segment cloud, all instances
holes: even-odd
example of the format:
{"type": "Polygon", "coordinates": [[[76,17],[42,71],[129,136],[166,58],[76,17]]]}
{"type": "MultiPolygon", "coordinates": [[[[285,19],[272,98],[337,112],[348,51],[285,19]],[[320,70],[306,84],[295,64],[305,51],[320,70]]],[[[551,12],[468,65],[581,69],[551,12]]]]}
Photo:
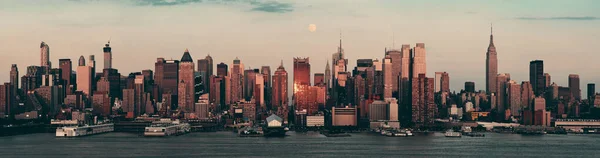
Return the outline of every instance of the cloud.
{"type": "Polygon", "coordinates": [[[600,20],[600,18],[599,17],[587,16],[584,16],[580,17],[519,17],[515,19],[522,20],[580,20],[584,21],[589,20],[600,20]]]}
{"type": "Polygon", "coordinates": [[[184,5],[200,3],[208,3],[226,5],[250,5],[252,11],[264,12],[273,13],[282,13],[293,12],[294,8],[293,4],[289,3],[267,0],[138,0],[133,4],[140,6],[167,6],[184,5]]]}
{"type": "Polygon", "coordinates": [[[293,11],[293,7],[292,4],[287,3],[283,3],[272,1],[270,2],[261,2],[263,3],[258,2],[254,4],[255,6],[255,7],[251,9],[254,11],[258,11],[276,13],[284,13],[293,11]]]}

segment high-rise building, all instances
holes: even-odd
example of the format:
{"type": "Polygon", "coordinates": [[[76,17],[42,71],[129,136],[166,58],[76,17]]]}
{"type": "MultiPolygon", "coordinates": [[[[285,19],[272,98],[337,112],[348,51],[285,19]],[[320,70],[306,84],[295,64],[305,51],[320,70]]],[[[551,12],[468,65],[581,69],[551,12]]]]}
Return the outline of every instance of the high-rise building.
{"type": "Polygon", "coordinates": [[[263,76],[265,89],[270,89],[270,88],[272,84],[271,83],[272,79],[270,66],[262,66],[261,69],[261,73],[263,76]]]}
{"type": "Polygon", "coordinates": [[[243,66],[240,60],[236,57],[237,58],[233,60],[233,65],[231,68],[231,86],[230,91],[231,89],[231,98],[232,102],[237,102],[244,98],[243,81],[244,77],[243,76],[244,73],[243,66]]]}
{"type": "Polygon", "coordinates": [[[413,64],[412,62],[413,66],[412,68],[413,70],[413,77],[415,78],[421,74],[426,74],[426,57],[425,44],[423,43],[418,43],[417,42],[416,47],[413,48],[413,59],[412,57],[413,64]]]}
{"type": "Polygon", "coordinates": [[[79,65],[77,68],[77,74],[76,78],[77,78],[76,82],[77,86],[77,91],[79,91],[83,92],[83,94],[90,96],[92,95],[92,69],[90,66],[86,66],[85,63],[85,59],[82,55],[79,59],[79,65]]]}
{"type": "Polygon", "coordinates": [[[184,112],[189,113],[193,113],[193,107],[195,106],[194,101],[195,92],[194,87],[195,84],[194,79],[194,63],[190,54],[188,50],[186,49],[180,61],[179,65],[179,69],[178,98],[178,104],[179,108],[184,112]]]}
{"type": "Polygon", "coordinates": [[[49,54],[49,47],[46,43],[42,41],[40,45],[40,49],[41,59],[40,66],[45,67],[44,69],[47,70],[51,68],[51,66],[49,54]]]}
{"type": "Polygon", "coordinates": [[[435,91],[436,93],[441,92],[441,77],[443,72],[435,72],[435,91]]]}
{"type": "Polygon", "coordinates": [[[105,116],[105,117],[110,115],[112,110],[111,108],[110,97],[109,97],[107,92],[97,92],[93,95],[92,99],[92,103],[93,113],[101,116],[105,116]]]}
{"type": "Polygon", "coordinates": [[[213,65],[213,60],[211,56],[210,55],[209,53],[205,58],[205,59],[207,62],[207,70],[206,68],[208,76],[210,76],[214,75],[213,71],[214,71],[213,67],[214,63],[213,65]]]}
{"type": "Polygon", "coordinates": [[[376,59],[374,60],[373,61],[373,67],[372,69],[374,70],[373,83],[373,87],[372,91],[373,96],[381,100],[383,99],[384,87],[384,80],[383,63],[380,61],[376,59]]]}
{"type": "Polygon", "coordinates": [[[135,100],[136,96],[135,89],[123,89],[123,94],[122,105],[121,103],[122,107],[121,109],[124,110],[122,111],[128,114],[128,116],[134,117],[134,110],[136,105],[135,100]]]}
{"type": "Polygon", "coordinates": [[[18,68],[16,64],[12,64],[10,74],[10,85],[13,87],[11,88],[13,92],[12,94],[17,94],[18,87],[19,83],[19,73],[18,68]]]}
{"type": "Polygon", "coordinates": [[[288,74],[285,69],[282,62],[281,64],[274,73],[273,77],[272,96],[272,104],[276,107],[280,108],[282,107],[286,107],[287,109],[288,103],[288,74]]]}
{"type": "Polygon", "coordinates": [[[550,86],[552,82],[551,81],[551,77],[549,73],[544,73],[545,83],[545,88],[551,87],[550,86]]]}
{"type": "Polygon", "coordinates": [[[72,73],[72,63],[70,59],[59,59],[59,66],[61,70],[63,83],[62,85],[63,85],[66,94],[71,94],[72,90],[70,87],[73,84],[71,79],[72,73]]]}
{"type": "MultiPolygon", "coordinates": [[[[310,76],[310,67],[309,58],[294,58],[293,65],[293,76],[294,74],[293,83],[293,100],[297,111],[307,110],[306,111],[310,110],[309,101],[309,96],[310,90],[309,86],[311,85],[310,76]]],[[[335,79],[334,82],[338,82],[335,79]]],[[[312,113],[308,113],[309,115],[312,113]]]]}
{"type": "Polygon", "coordinates": [[[467,81],[466,83],[465,81],[464,87],[465,91],[470,93],[474,93],[475,91],[475,83],[471,81],[467,81]]]}
{"type": "Polygon", "coordinates": [[[592,100],[594,97],[596,93],[595,87],[595,83],[588,83],[587,86],[587,98],[588,100],[592,100]]]}
{"type": "Polygon", "coordinates": [[[498,65],[497,54],[496,49],[493,42],[493,33],[491,30],[490,38],[490,42],[487,50],[486,57],[486,92],[489,93],[496,93],[497,89],[496,85],[497,85],[496,79],[498,72],[498,65]]]}
{"type": "Polygon", "coordinates": [[[104,64],[104,69],[112,69],[112,48],[110,46],[110,42],[109,40],[107,44],[106,43],[104,48],[103,46],[104,64]]]}
{"type": "Polygon", "coordinates": [[[436,72],[435,75],[435,92],[450,92],[449,87],[449,74],[446,72],[436,72]]]}
{"type": "Polygon", "coordinates": [[[294,84],[293,86],[294,88],[294,92],[298,91],[295,88],[301,85],[305,85],[309,86],[311,85],[310,76],[310,67],[309,58],[294,58],[294,68],[293,72],[294,70],[293,76],[294,74],[294,81],[293,79],[294,84]]]}
{"type": "Polygon", "coordinates": [[[531,105],[535,96],[532,89],[532,86],[529,81],[523,81],[521,84],[521,98],[522,100],[521,105],[523,108],[527,108],[531,107],[531,105]]]}
{"type": "Polygon", "coordinates": [[[105,79],[109,82],[109,89],[108,93],[110,98],[111,98],[111,106],[113,102],[114,104],[115,99],[118,98],[123,98],[122,93],[123,92],[121,88],[121,74],[117,71],[119,70],[114,69],[110,68],[112,69],[104,69],[102,74],[105,79]]]}
{"type": "Polygon", "coordinates": [[[397,92],[399,88],[398,82],[399,84],[399,78],[402,68],[402,55],[401,51],[397,50],[390,50],[385,52],[387,56],[388,54],[391,59],[392,65],[392,76],[391,74],[392,80],[392,90],[393,92],[397,92]]]}
{"type": "MultiPolygon", "coordinates": [[[[176,95],[178,94],[179,72],[179,63],[181,63],[177,60],[166,60],[163,58],[157,58],[157,60],[155,64],[155,82],[158,86],[159,88],[160,94],[165,94],[176,95]]],[[[176,100],[178,99],[173,99],[176,100]]]]}
{"type": "Polygon", "coordinates": [[[510,80],[507,84],[508,90],[508,103],[510,110],[512,116],[520,116],[522,108],[521,104],[522,102],[522,96],[521,92],[522,88],[520,84],[516,83],[514,80],[510,80]]]}
{"type": "Polygon", "coordinates": [[[581,100],[580,80],[579,75],[575,74],[570,74],[568,80],[569,88],[571,92],[571,93],[575,100],[581,100]]]}
{"type": "Polygon", "coordinates": [[[393,86],[398,84],[394,84],[395,81],[397,77],[393,77],[394,69],[393,71],[392,57],[391,59],[390,55],[386,55],[386,56],[383,60],[382,66],[383,72],[383,90],[384,90],[382,99],[387,98],[392,98],[392,94],[394,89],[393,86]]]}
{"type": "Polygon", "coordinates": [[[324,75],[325,75],[324,78],[325,82],[324,80],[326,86],[328,89],[331,88],[331,80],[332,74],[331,76],[331,71],[329,63],[329,61],[327,61],[327,62],[324,75]]]}
{"type": "Polygon", "coordinates": [[[229,76],[228,73],[229,75],[228,70],[228,65],[222,62],[219,64],[217,64],[217,76],[222,76],[220,77],[229,76]]]}
{"type": "Polygon", "coordinates": [[[325,84],[325,78],[324,80],[325,76],[324,73],[315,73],[313,77],[313,82],[314,86],[324,86],[325,84]]]}
{"type": "Polygon", "coordinates": [[[434,79],[425,77],[425,74],[419,74],[419,76],[413,79],[412,82],[412,123],[417,127],[432,125],[434,121],[437,111],[437,107],[434,102],[434,79]]]}
{"type": "Polygon", "coordinates": [[[507,84],[510,79],[509,74],[503,73],[502,73],[498,75],[496,81],[497,81],[496,88],[497,88],[496,99],[497,103],[496,104],[498,113],[503,115],[506,109],[508,108],[507,103],[507,84]]]}
{"type": "Polygon", "coordinates": [[[256,77],[255,75],[254,93],[254,97],[258,108],[259,107],[264,108],[265,106],[265,92],[264,83],[265,83],[264,79],[263,74],[259,73],[255,73],[256,77]]]}
{"type": "MultiPolygon", "coordinates": [[[[339,72],[346,72],[347,63],[348,63],[346,58],[345,60],[344,50],[342,46],[342,41],[340,36],[340,43],[336,52],[332,54],[332,68],[331,70],[333,71],[331,75],[332,75],[331,82],[332,86],[330,86],[331,88],[335,87],[335,81],[337,80],[337,76],[339,72]]],[[[334,89],[333,89],[334,91],[336,90],[334,89]]]]}
{"type": "Polygon", "coordinates": [[[11,92],[13,92],[12,87],[11,83],[5,83],[2,85],[0,85],[0,118],[11,117],[9,116],[14,115],[13,109],[14,105],[13,107],[15,96],[16,95],[11,92]]]}
{"type": "Polygon", "coordinates": [[[197,71],[199,74],[199,76],[201,76],[205,78],[206,82],[198,83],[195,84],[201,84],[202,89],[203,87],[202,91],[206,92],[210,92],[211,85],[209,84],[211,83],[210,80],[211,75],[207,74],[209,73],[208,71],[209,65],[208,60],[204,59],[201,59],[197,60],[197,71]]]}
{"type": "Polygon", "coordinates": [[[529,80],[531,84],[535,95],[538,96],[542,95],[544,91],[545,83],[545,79],[543,75],[544,73],[543,61],[541,60],[535,60],[530,62],[530,71],[529,80]]]}
{"type": "Polygon", "coordinates": [[[243,88],[244,92],[243,99],[247,100],[245,101],[250,101],[253,97],[255,89],[256,78],[256,74],[259,73],[257,68],[255,72],[255,69],[246,69],[248,70],[244,70],[244,79],[243,88]]]}

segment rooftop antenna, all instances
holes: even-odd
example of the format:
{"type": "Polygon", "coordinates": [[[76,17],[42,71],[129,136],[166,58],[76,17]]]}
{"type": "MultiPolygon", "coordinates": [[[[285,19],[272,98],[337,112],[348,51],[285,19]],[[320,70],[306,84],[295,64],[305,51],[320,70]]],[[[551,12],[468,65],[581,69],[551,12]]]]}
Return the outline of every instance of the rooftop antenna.
{"type": "Polygon", "coordinates": [[[493,34],[493,23],[490,23],[491,27],[490,28],[490,32],[491,30],[490,34],[493,34]]]}
{"type": "Polygon", "coordinates": [[[108,44],[110,44],[111,38],[113,37],[109,37],[108,44]]]}

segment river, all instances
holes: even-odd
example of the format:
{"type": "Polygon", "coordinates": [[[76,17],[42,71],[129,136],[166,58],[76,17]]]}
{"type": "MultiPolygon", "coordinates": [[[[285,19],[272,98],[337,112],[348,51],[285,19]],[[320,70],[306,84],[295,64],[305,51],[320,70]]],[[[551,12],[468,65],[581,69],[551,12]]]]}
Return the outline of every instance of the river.
{"type": "Polygon", "coordinates": [[[516,134],[508,134],[486,133],[486,137],[445,138],[442,133],[437,133],[426,136],[402,137],[386,137],[368,133],[355,133],[350,137],[326,137],[314,132],[302,133],[288,132],[289,137],[281,138],[265,138],[261,137],[247,138],[241,138],[230,132],[194,133],[178,136],[159,138],[149,138],[130,133],[120,133],[115,132],[76,138],[56,138],[53,133],[40,133],[14,136],[0,137],[0,157],[4,158],[11,157],[302,157],[306,158],[311,157],[600,157],[600,135],[578,135],[572,134],[564,135],[523,136],[516,134]]]}

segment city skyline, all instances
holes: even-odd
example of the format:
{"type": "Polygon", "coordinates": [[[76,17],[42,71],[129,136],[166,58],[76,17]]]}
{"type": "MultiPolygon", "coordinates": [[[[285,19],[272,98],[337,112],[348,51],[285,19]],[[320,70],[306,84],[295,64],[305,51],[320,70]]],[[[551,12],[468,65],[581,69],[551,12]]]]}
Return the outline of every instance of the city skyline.
{"type": "MultiPolygon", "coordinates": [[[[547,15],[549,10],[563,2],[543,4],[545,8],[528,12],[507,0],[507,9],[485,10],[499,1],[483,4],[470,4],[483,7],[464,12],[448,11],[447,6],[440,11],[424,15],[425,19],[415,21],[424,27],[412,32],[414,26],[403,26],[402,22],[372,17],[377,15],[398,16],[399,13],[390,14],[389,7],[373,13],[371,9],[361,10],[349,4],[339,4],[341,8],[356,10],[356,17],[339,16],[340,9],[332,10],[329,17],[341,17],[329,22],[314,16],[324,10],[320,7],[333,4],[320,4],[314,1],[298,2],[260,1],[262,4],[250,4],[243,1],[228,3],[185,3],[181,1],[157,1],[98,2],[94,1],[59,1],[52,4],[37,1],[29,2],[3,1],[1,6],[15,6],[2,8],[0,12],[14,14],[6,21],[12,21],[1,33],[6,35],[0,41],[9,46],[0,48],[0,52],[9,52],[9,58],[0,59],[1,66],[7,69],[13,64],[17,64],[20,70],[26,70],[26,66],[35,65],[42,59],[30,58],[38,55],[40,41],[46,42],[50,48],[50,63],[58,63],[59,59],[68,58],[74,61],[80,56],[102,56],[101,47],[111,39],[113,66],[125,74],[151,68],[156,58],[179,59],[182,49],[189,48],[194,61],[212,53],[216,63],[223,62],[229,65],[237,56],[244,64],[245,68],[266,66],[277,67],[282,59],[285,68],[292,68],[292,57],[309,57],[311,61],[311,75],[323,72],[330,53],[335,53],[340,31],[344,42],[345,55],[349,62],[348,67],[355,67],[357,59],[383,59],[383,49],[399,49],[402,44],[427,43],[427,75],[432,77],[435,72],[448,72],[452,78],[450,82],[450,91],[459,91],[465,81],[475,81],[476,90],[485,90],[485,55],[489,41],[489,24],[494,22],[494,43],[498,51],[498,73],[511,73],[511,79],[519,82],[528,80],[527,62],[539,59],[544,61],[544,71],[552,76],[552,81],[561,86],[568,86],[568,74],[579,74],[581,85],[600,82],[600,75],[589,68],[599,66],[592,60],[599,55],[594,53],[593,44],[598,42],[599,30],[592,29],[599,24],[593,1],[578,1],[570,5],[575,7],[547,15]],[[189,9],[195,8],[221,12],[234,11],[223,15],[229,19],[238,17],[241,21],[234,23],[227,20],[211,19],[198,14],[208,25],[190,22],[189,9]],[[159,18],[167,23],[160,24],[143,21],[136,26],[123,19],[144,17],[148,20],[155,17],[151,14],[135,14],[130,11],[156,10],[163,14],[159,18]],[[94,10],[80,15],[66,15],[43,8],[30,13],[23,12],[36,8],[37,2],[48,8],[59,6],[69,12],[94,10]],[[226,24],[244,26],[236,30],[224,30],[214,28],[226,24]],[[262,10],[266,6],[288,6],[288,10],[262,10]],[[103,6],[119,11],[115,13],[94,12],[103,6]],[[434,17],[444,11],[450,14],[460,14],[459,18],[453,17],[434,17]],[[155,32],[160,29],[181,29],[170,33],[155,32]],[[505,13],[509,9],[516,13],[495,15],[495,11],[505,13]],[[98,23],[93,17],[105,20],[108,24],[98,23]],[[452,27],[441,27],[434,24],[451,24],[452,27]],[[130,59],[136,59],[136,64],[128,65],[130,59]],[[304,14],[310,14],[309,18],[298,18],[304,14]],[[291,23],[286,17],[298,19],[291,23]],[[265,26],[280,25],[274,29],[265,26]],[[163,7],[160,2],[171,5],[163,7]],[[259,60],[268,57],[273,60],[259,60]],[[147,27],[139,24],[152,24],[147,27]],[[214,37],[224,34],[220,39],[214,37]],[[356,24],[351,20],[360,20],[356,24]],[[453,23],[446,20],[458,20],[453,23]],[[457,36],[460,40],[452,41],[457,36]],[[581,54],[575,57],[572,53],[581,54]],[[262,36],[261,40],[253,40],[262,36]]],[[[360,2],[369,5],[380,5],[403,6],[393,2],[383,2],[379,4],[360,2]]],[[[0,73],[1,82],[9,81],[9,73],[0,73]]],[[[413,8],[426,8],[424,12],[429,11],[426,1],[413,8]]],[[[587,88],[580,86],[582,94],[586,94],[587,88]]],[[[414,9],[406,9],[411,12],[422,12],[414,9]]],[[[523,7],[533,5],[520,3],[523,7]]],[[[400,2],[408,4],[417,2],[400,2]]]]}

